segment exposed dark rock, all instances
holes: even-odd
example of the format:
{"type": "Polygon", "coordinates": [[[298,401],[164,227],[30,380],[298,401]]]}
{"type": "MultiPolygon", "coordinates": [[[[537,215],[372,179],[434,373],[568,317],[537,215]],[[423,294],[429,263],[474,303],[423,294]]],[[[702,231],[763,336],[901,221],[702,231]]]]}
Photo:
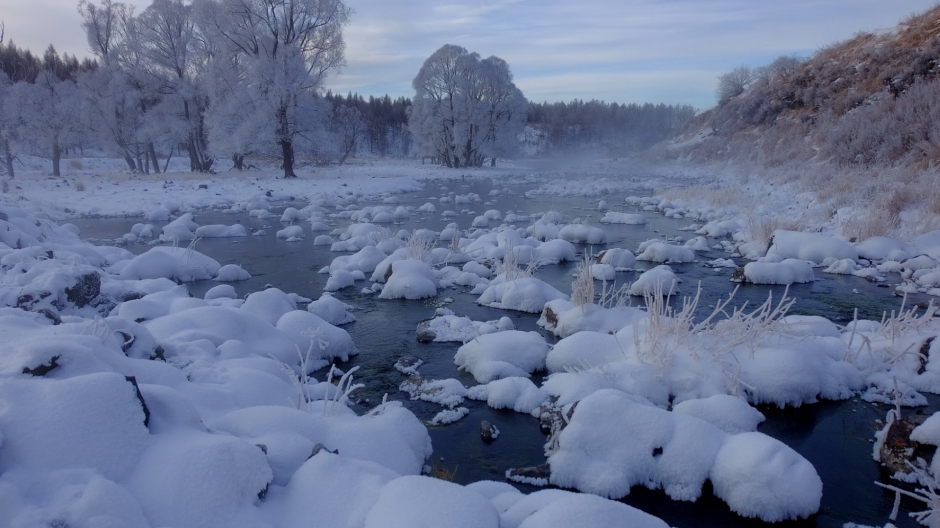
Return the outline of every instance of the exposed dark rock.
{"type": "Polygon", "coordinates": [[[131,291],[123,294],[117,299],[121,302],[126,302],[143,298],[144,294],[135,291],[131,291]]]}
{"type": "Polygon", "coordinates": [[[926,366],[928,362],[930,353],[931,345],[935,338],[935,336],[930,336],[932,337],[927,338],[920,348],[919,353],[920,366],[918,370],[918,374],[923,374],[926,370],[926,366]]]}
{"type": "Polygon", "coordinates": [[[313,448],[308,460],[324,450],[327,452],[338,455],[339,453],[338,449],[330,450],[325,446],[321,443],[317,443],[313,448]]]}
{"type": "Polygon", "coordinates": [[[484,419],[480,424],[481,436],[484,442],[489,443],[493,442],[499,435],[499,431],[494,425],[484,419]]]}
{"type": "Polygon", "coordinates": [[[165,356],[165,352],[162,346],[157,346],[154,350],[153,354],[151,357],[152,360],[166,361],[165,356]]]}
{"type": "Polygon", "coordinates": [[[122,351],[126,354],[136,340],[135,336],[125,332],[119,330],[115,332],[123,337],[122,351]]]}
{"type": "Polygon", "coordinates": [[[733,271],[730,281],[735,282],[742,283],[747,282],[744,272],[744,267],[738,267],[733,271]]]}
{"type": "Polygon", "coordinates": [[[525,482],[532,484],[540,481],[547,482],[551,475],[550,465],[547,462],[536,466],[510,469],[507,473],[507,478],[511,480],[525,482]]]}
{"type": "Polygon", "coordinates": [[[59,366],[57,362],[60,356],[53,356],[50,360],[48,364],[42,364],[36,367],[31,368],[29,367],[24,367],[22,371],[23,374],[27,374],[38,377],[44,376],[51,371],[59,366]]]}
{"type": "Polygon", "coordinates": [[[545,306],[542,314],[547,323],[548,323],[553,327],[557,326],[558,320],[557,316],[549,306],[545,306]]]}
{"type": "Polygon", "coordinates": [[[911,432],[925,421],[928,416],[921,414],[913,414],[893,421],[888,427],[888,431],[879,451],[881,464],[892,473],[908,473],[910,469],[907,463],[916,461],[919,457],[930,464],[936,450],[936,446],[922,444],[910,439],[911,432]]]}
{"type": "Polygon", "coordinates": [[[392,264],[389,264],[384,274],[384,279],[386,283],[393,273],[392,264]]]}
{"type": "Polygon", "coordinates": [[[208,185],[206,184],[201,184],[197,187],[200,189],[208,189],[208,185]]]}
{"type": "Polygon", "coordinates": [[[101,278],[97,273],[93,272],[79,276],[77,284],[65,289],[65,293],[68,301],[79,307],[82,307],[91,304],[92,300],[100,294],[101,278]]]}
{"type": "Polygon", "coordinates": [[[36,313],[40,314],[46,317],[52,321],[53,325],[58,325],[62,323],[61,319],[58,314],[54,311],[50,309],[46,308],[41,308],[37,310],[36,309],[36,313]]]}
{"type": "Polygon", "coordinates": [[[148,407],[141,393],[135,376],[125,376],[125,379],[129,382],[134,386],[137,398],[141,404],[143,410],[144,416],[144,425],[149,427],[150,416],[150,412],[148,407]]]}
{"type": "Polygon", "coordinates": [[[430,329],[430,321],[423,321],[418,324],[416,334],[417,341],[421,343],[428,343],[433,342],[436,337],[436,333],[430,329]]]}
{"type": "Polygon", "coordinates": [[[597,255],[596,260],[595,262],[599,264],[600,264],[607,251],[608,250],[603,250],[597,255]]]}
{"type": "Polygon", "coordinates": [[[269,454],[268,453],[268,449],[266,445],[264,444],[256,444],[256,446],[260,448],[265,455],[269,454]]]}

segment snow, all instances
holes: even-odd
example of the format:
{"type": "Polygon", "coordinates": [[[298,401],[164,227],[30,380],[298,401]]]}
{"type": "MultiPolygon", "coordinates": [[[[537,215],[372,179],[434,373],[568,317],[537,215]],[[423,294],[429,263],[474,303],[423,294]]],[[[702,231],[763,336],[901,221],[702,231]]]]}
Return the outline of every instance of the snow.
{"type": "Polygon", "coordinates": [[[571,224],[563,227],[558,232],[557,237],[563,240],[574,243],[595,244],[604,244],[607,240],[607,236],[603,229],[585,224],[571,224]]]}
{"type": "Polygon", "coordinates": [[[633,225],[644,225],[648,223],[646,217],[641,214],[631,213],[622,213],[611,211],[607,211],[604,216],[600,221],[603,223],[624,224],[633,225]]]}
{"type": "Polygon", "coordinates": [[[724,394],[716,394],[703,399],[690,399],[678,403],[673,407],[672,412],[693,416],[712,424],[727,433],[732,434],[755,431],[758,425],[765,420],[764,415],[739,398],[724,394]]]}
{"type": "Polygon", "coordinates": [[[598,256],[598,263],[611,265],[618,271],[633,269],[636,263],[636,258],[632,252],[626,249],[620,248],[609,248],[602,252],[598,256]]]}
{"type": "Polygon", "coordinates": [[[532,313],[540,313],[547,302],[559,299],[568,299],[568,296],[541,280],[533,277],[526,277],[510,280],[500,276],[491,283],[481,294],[477,301],[480,305],[532,313]]]}
{"type": "Polygon", "coordinates": [[[642,296],[659,292],[663,295],[672,295],[677,293],[679,280],[669,265],[661,265],[643,272],[633,283],[630,288],[631,295],[638,296],[642,296]]]}
{"type": "Polygon", "coordinates": [[[661,488],[675,500],[696,500],[706,479],[712,482],[716,496],[726,501],[732,510],[742,515],[772,522],[807,517],[818,510],[822,493],[822,483],[811,464],[789,447],[761,433],[749,432],[730,435],[708,423],[688,415],[673,413],[635,402],[621,392],[607,389],[599,391],[581,400],[567,425],[557,437],[557,447],[549,456],[552,484],[573,488],[611,498],[619,498],[629,494],[631,486],[642,485],[653,489],[661,488]]]}
{"type": "Polygon", "coordinates": [[[473,399],[486,401],[487,405],[495,409],[509,408],[517,412],[531,414],[537,417],[541,406],[549,397],[547,393],[538,387],[529,379],[525,377],[508,377],[491,381],[483,385],[476,386],[468,390],[467,397],[473,399]]]}
{"type": "Polygon", "coordinates": [[[0,379],[0,431],[3,435],[0,453],[0,472],[5,473],[18,470],[32,471],[89,468],[94,468],[104,477],[113,480],[123,479],[131,473],[143,454],[150,434],[144,424],[144,412],[133,385],[120,375],[102,372],[65,379],[0,379]]]}
{"type": "Polygon", "coordinates": [[[404,476],[390,482],[382,488],[377,501],[366,517],[365,528],[429,528],[441,526],[447,526],[451,528],[500,528],[500,516],[491,502],[482,496],[466,488],[453,483],[422,476],[404,476]]]}
{"type": "Polygon", "coordinates": [[[470,411],[465,407],[459,407],[455,409],[445,409],[434,416],[428,423],[432,426],[438,426],[450,424],[460,420],[468,415],[470,411]]]}
{"type": "Polygon", "coordinates": [[[744,276],[748,282],[756,284],[764,284],[787,285],[795,283],[806,283],[815,281],[814,273],[811,264],[805,260],[789,258],[779,262],[752,262],[744,265],[744,276]]]}
{"type": "Polygon", "coordinates": [[[460,347],[457,351],[454,362],[461,369],[470,372],[479,383],[487,383],[496,379],[517,376],[527,377],[529,373],[545,368],[545,359],[549,351],[549,346],[538,332],[527,332],[512,330],[492,334],[482,335],[460,347]]]}
{"type": "Polygon", "coordinates": [[[774,232],[772,242],[767,254],[775,254],[787,259],[796,259],[810,261],[820,265],[826,258],[833,258],[837,260],[850,259],[857,262],[859,255],[855,247],[839,239],[821,234],[779,230],[774,232]]]}
{"type": "Polygon", "coordinates": [[[195,250],[176,247],[155,247],[142,254],[135,257],[122,268],[120,272],[121,278],[134,280],[164,278],[173,279],[184,282],[214,278],[222,266],[215,260],[195,250]]]}
{"type": "Polygon", "coordinates": [[[379,296],[383,299],[408,299],[413,300],[437,296],[437,276],[427,263],[417,260],[399,260],[391,263],[392,273],[386,281],[385,286],[379,296]]]}
{"type": "Polygon", "coordinates": [[[663,263],[686,263],[695,261],[695,253],[692,249],[682,246],[677,246],[668,244],[661,242],[655,242],[643,248],[636,257],[636,260],[663,263]]]}
{"type": "Polygon", "coordinates": [[[308,304],[307,310],[316,315],[330,324],[336,326],[351,323],[356,321],[355,316],[349,312],[353,307],[337,299],[328,293],[323,293],[320,298],[308,304]]]}
{"type": "Polygon", "coordinates": [[[746,517],[756,517],[768,522],[807,517],[818,511],[822,494],[822,482],[812,465],[804,458],[780,442],[760,433],[750,432],[731,436],[718,453],[710,477],[715,495],[725,501],[734,512],[746,517]]]}
{"type": "Polygon", "coordinates": [[[668,528],[667,523],[640,510],[621,503],[607,500],[588,494],[582,494],[561,490],[550,489],[536,492],[518,499],[503,513],[501,528],[562,528],[574,526],[589,526],[619,528],[668,528]]]}
{"type": "Polygon", "coordinates": [[[457,316],[447,308],[438,308],[435,312],[435,317],[427,321],[422,325],[435,334],[433,342],[455,342],[466,343],[481,335],[515,329],[511,319],[505,317],[492,321],[474,321],[466,317],[457,316]]]}
{"type": "Polygon", "coordinates": [[[226,264],[228,265],[221,266],[215,278],[216,281],[225,282],[231,282],[247,280],[251,278],[251,274],[236,264],[226,264]]]}
{"type": "Polygon", "coordinates": [[[247,232],[244,226],[240,224],[236,224],[231,226],[219,225],[206,225],[198,227],[195,231],[194,234],[196,238],[213,238],[236,237],[240,237],[247,236],[247,232]]]}

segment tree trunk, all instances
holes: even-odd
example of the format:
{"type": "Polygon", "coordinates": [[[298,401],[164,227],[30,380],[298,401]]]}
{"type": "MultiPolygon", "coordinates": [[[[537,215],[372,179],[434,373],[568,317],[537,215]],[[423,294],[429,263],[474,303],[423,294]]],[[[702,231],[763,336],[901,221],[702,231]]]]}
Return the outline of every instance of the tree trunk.
{"type": "Polygon", "coordinates": [[[191,138],[187,145],[187,151],[189,156],[191,167],[191,172],[201,172],[201,164],[196,152],[194,141],[191,138]]]}
{"type": "Polygon", "coordinates": [[[492,157],[491,160],[491,167],[496,167],[496,157],[492,157]]]}
{"type": "Polygon", "coordinates": [[[10,179],[14,179],[13,155],[8,142],[4,140],[0,140],[3,144],[4,155],[6,168],[7,173],[10,179]]]}
{"type": "Polygon", "coordinates": [[[128,165],[130,170],[133,172],[137,170],[134,159],[128,154],[130,153],[125,153],[124,157],[125,161],[128,165]]]}
{"type": "Polygon", "coordinates": [[[284,179],[297,177],[293,169],[293,162],[294,164],[292,142],[287,140],[283,140],[280,142],[282,149],[284,175],[284,179]]]}
{"type": "Polygon", "coordinates": [[[148,142],[148,153],[152,162],[153,168],[153,172],[158,175],[160,172],[158,159],[156,154],[154,145],[152,142],[148,142]]]}
{"type": "Polygon", "coordinates": [[[53,143],[52,152],[53,176],[57,177],[61,176],[60,167],[61,154],[61,150],[57,141],[53,143]]]}
{"type": "Polygon", "coordinates": [[[139,171],[145,174],[150,174],[146,167],[143,163],[141,156],[141,150],[139,144],[136,147],[136,160],[139,171]]]}
{"type": "Polygon", "coordinates": [[[163,173],[167,173],[169,163],[172,157],[174,147],[171,145],[167,160],[164,166],[163,173]]]}
{"type": "Polygon", "coordinates": [[[232,158],[233,164],[235,169],[241,171],[244,169],[244,155],[234,154],[233,153],[232,158]]]}

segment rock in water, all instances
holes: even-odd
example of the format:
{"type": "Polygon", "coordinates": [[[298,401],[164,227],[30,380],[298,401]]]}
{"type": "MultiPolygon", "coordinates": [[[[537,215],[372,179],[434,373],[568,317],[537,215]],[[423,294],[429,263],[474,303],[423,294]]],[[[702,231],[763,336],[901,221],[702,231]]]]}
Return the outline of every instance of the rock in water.
{"type": "Polygon", "coordinates": [[[484,419],[480,424],[481,436],[484,442],[489,443],[493,442],[498,437],[500,433],[498,429],[494,425],[484,419]]]}
{"type": "Polygon", "coordinates": [[[436,337],[436,333],[430,329],[429,321],[423,321],[418,324],[416,333],[417,341],[421,343],[428,343],[433,342],[436,337]]]}
{"type": "Polygon", "coordinates": [[[911,432],[926,420],[927,415],[914,414],[896,420],[889,424],[885,439],[880,448],[879,456],[882,465],[893,474],[898,473],[910,473],[908,462],[912,463],[919,458],[924,459],[929,465],[937,447],[923,444],[911,439],[911,432]]]}

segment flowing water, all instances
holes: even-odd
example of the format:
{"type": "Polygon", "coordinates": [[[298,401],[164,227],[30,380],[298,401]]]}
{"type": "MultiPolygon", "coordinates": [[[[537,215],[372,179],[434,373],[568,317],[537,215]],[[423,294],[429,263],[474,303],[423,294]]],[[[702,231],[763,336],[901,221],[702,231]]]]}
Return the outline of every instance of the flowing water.
{"type": "MultiPolygon", "coordinates": [[[[785,526],[840,527],[846,522],[883,526],[892,507],[894,495],[872,484],[883,475],[871,456],[876,420],[884,418],[887,408],[852,399],[840,402],[825,402],[794,409],[759,408],[768,417],[759,430],[788,444],[814,464],[825,485],[820,513],[805,521],[781,523],[785,526]]],[[[364,412],[388,394],[388,399],[401,400],[422,420],[428,421],[442,408],[436,404],[410,400],[398,387],[405,377],[391,366],[403,355],[413,355],[425,360],[419,371],[428,379],[456,378],[467,386],[476,384],[471,375],[457,371],[452,359],[460,343],[417,343],[414,333],[418,322],[432,317],[436,307],[443,306],[474,320],[491,320],[508,315],[518,330],[539,330],[551,343],[556,340],[536,326],[537,315],[477,306],[466,288],[440,291],[437,297],[426,301],[382,300],[359,292],[371,283],[361,282],[334,295],[355,308],[356,322],[342,327],[350,333],[361,354],[338,366],[345,370],[359,365],[355,380],[365,384],[357,412],[364,412]]],[[[506,469],[543,464],[545,439],[536,420],[529,415],[489,408],[484,402],[466,400],[470,415],[454,424],[429,428],[434,448],[432,466],[453,472],[455,482],[466,483],[484,479],[502,480],[506,469]],[[496,441],[486,445],[479,436],[481,419],[495,424],[502,433],[496,441]]],[[[328,276],[317,272],[342,253],[330,252],[328,246],[313,247],[311,234],[302,242],[287,242],[274,236],[284,204],[272,219],[258,220],[245,214],[199,213],[195,219],[200,225],[241,223],[256,230],[266,226],[268,235],[199,240],[197,249],[224,264],[237,263],[253,274],[251,280],[231,283],[241,297],[270,285],[314,299],[320,296],[328,276]]],[[[489,209],[527,214],[555,210],[564,213],[566,222],[578,217],[591,219],[594,226],[602,215],[596,208],[597,199],[523,196],[533,185],[458,179],[428,184],[423,192],[398,195],[403,205],[435,204],[438,213],[416,213],[393,229],[427,228],[439,231],[453,221],[466,231],[474,217],[489,209]],[[437,203],[446,193],[477,193],[486,204],[437,203]],[[458,212],[457,217],[445,219],[440,215],[447,208],[458,212]],[[493,188],[500,190],[497,196],[488,195],[493,188]]],[[[788,294],[797,300],[791,313],[824,316],[840,324],[851,320],[857,307],[861,318],[881,319],[882,313],[901,306],[892,288],[883,288],[858,277],[824,274],[817,270],[815,283],[791,286],[788,294]]],[[[664,493],[637,487],[623,501],[657,516],[676,527],[742,527],[766,524],[734,515],[722,501],[713,496],[707,484],[703,496],[695,503],[671,501],[664,493]]],[[[699,252],[696,263],[671,266],[683,280],[681,295],[692,295],[701,283],[700,316],[732,292],[735,285],[729,281],[732,269],[710,269],[700,262],[729,256],[722,251],[699,252]]],[[[578,250],[595,254],[608,247],[622,247],[635,251],[639,243],[652,238],[694,236],[680,228],[690,225],[688,220],[667,219],[653,212],[642,212],[651,220],[648,226],[603,225],[609,243],[599,246],[579,245],[578,250]]],[[[74,221],[84,236],[103,243],[126,234],[139,219],[83,219],[74,221]]],[[[784,287],[745,285],[736,293],[733,305],[759,306],[771,292],[777,300],[784,292],[784,287]]],[[[575,261],[541,268],[535,276],[569,293],[575,261]]],[[[614,211],[637,212],[623,205],[624,194],[603,196],[614,211]]],[[[204,281],[188,284],[191,294],[199,298],[218,282],[204,281]]],[[[639,272],[618,272],[616,284],[634,281],[639,272]]],[[[921,509],[921,504],[905,498],[901,512],[921,509]]],[[[896,526],[917,526],[902,513],[896,526]]],[[[125,247],[140,254],[151,246],[134,244],[125,247]]],[[[932,398],[927,413],[940,408],[940,398],[932,398]]],[[[339,219],[334,227],[344,228],[350,221],[339,219]]],[[[636,263],[641,270],[656,264],[636,263]]],[[[324,370],[313,374],[323,380],[324,370]]],[[[527,493],[535,488],[519,485],[527,493]]]]}

